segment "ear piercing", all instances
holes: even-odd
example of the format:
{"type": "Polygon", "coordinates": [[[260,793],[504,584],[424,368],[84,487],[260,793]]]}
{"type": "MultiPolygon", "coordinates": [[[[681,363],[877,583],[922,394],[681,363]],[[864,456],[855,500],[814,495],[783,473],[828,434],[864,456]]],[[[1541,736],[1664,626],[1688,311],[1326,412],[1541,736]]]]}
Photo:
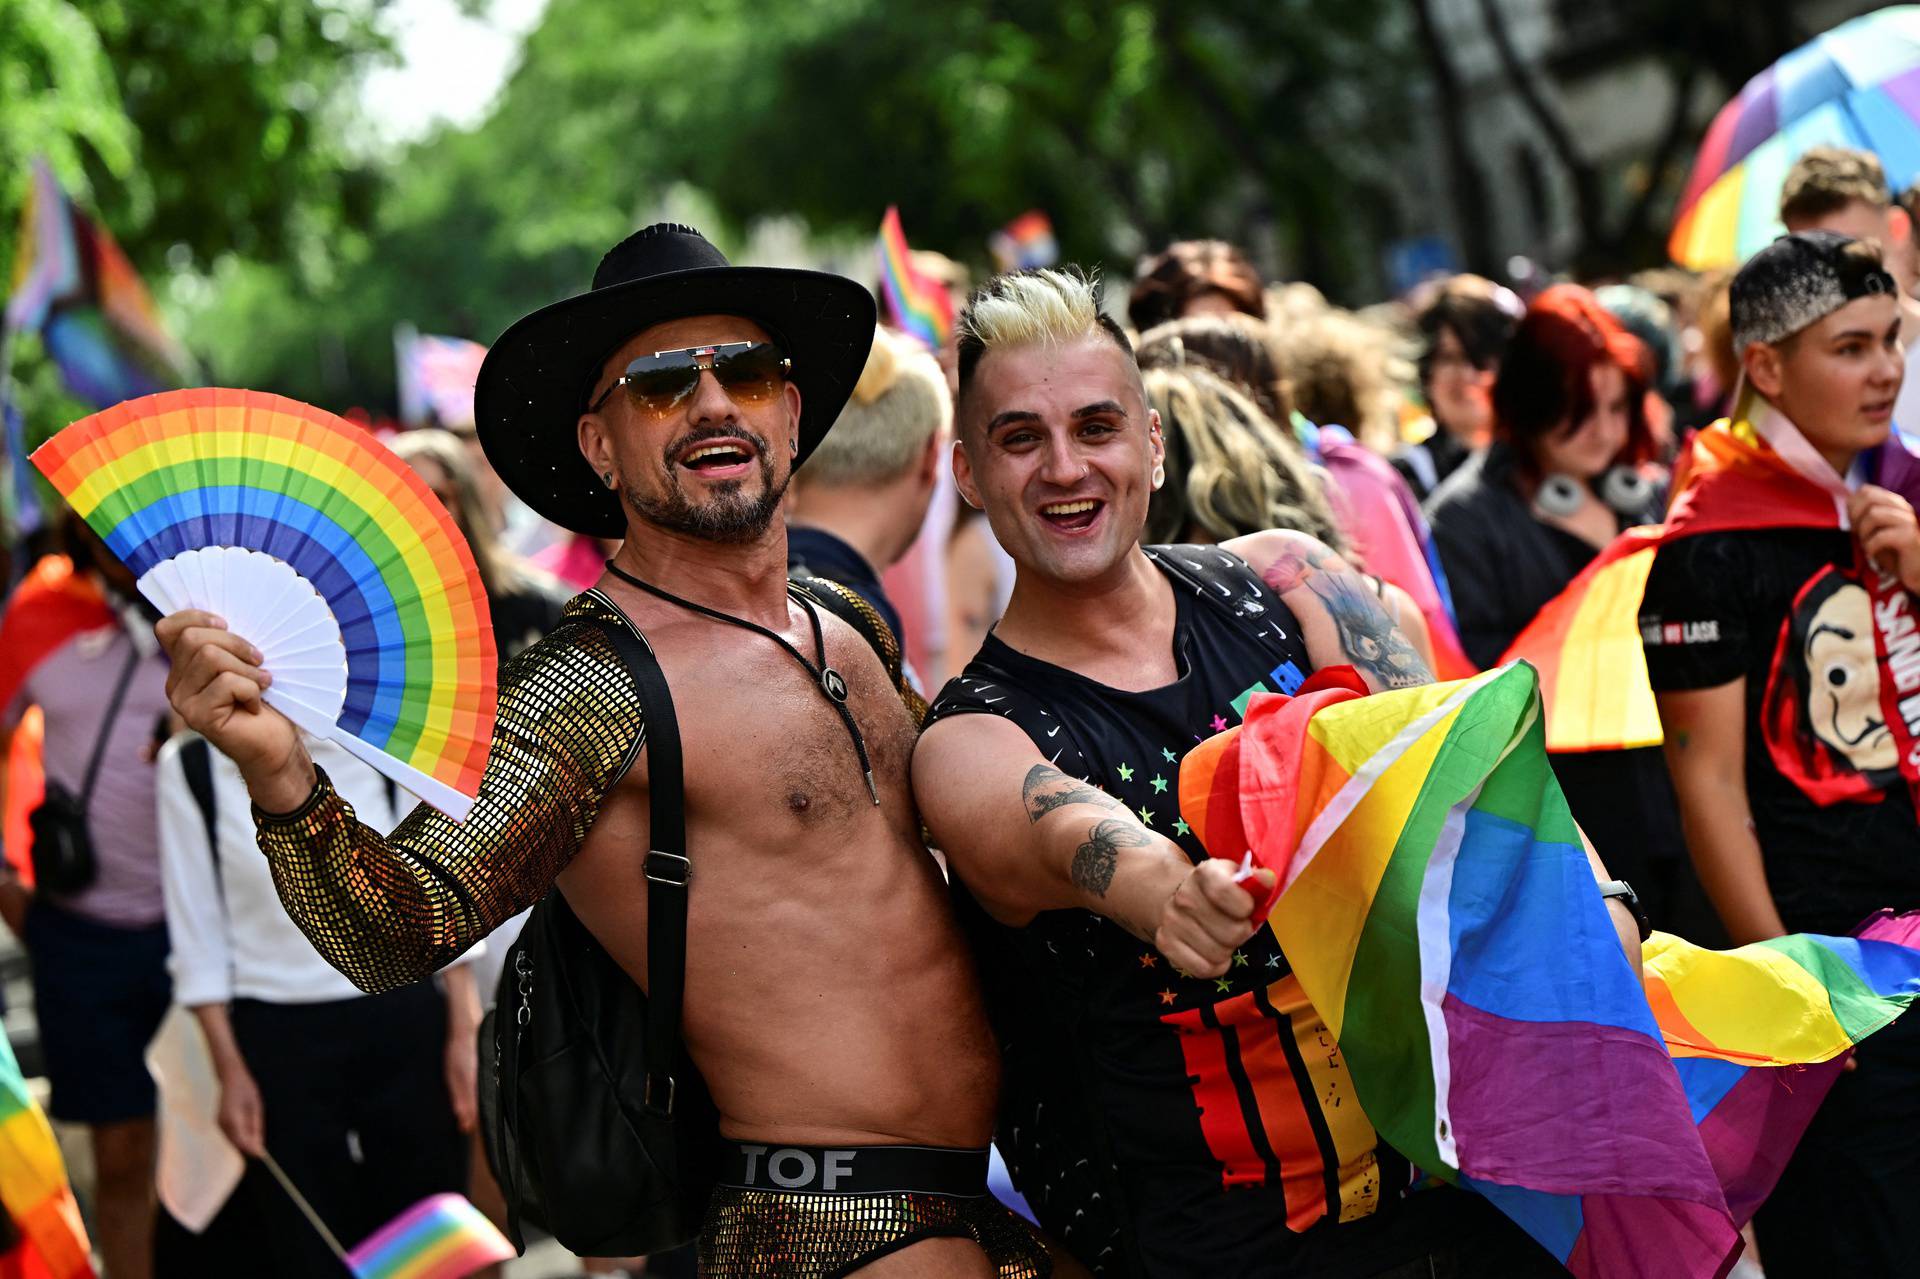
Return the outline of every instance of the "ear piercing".
{"type": "Polygon", "coordinates": [[[1165,473],[1164,464],[1156,463],[1151,474],[1150,482],[1152,490],[1157,491],[1165,484],[1165,473]]]}
{"type": "Polygon", "coordinates": [[[612,488],[614,484],[613,474],[610,471],[602,473],[603,484],[607,487],[612,488]]]}

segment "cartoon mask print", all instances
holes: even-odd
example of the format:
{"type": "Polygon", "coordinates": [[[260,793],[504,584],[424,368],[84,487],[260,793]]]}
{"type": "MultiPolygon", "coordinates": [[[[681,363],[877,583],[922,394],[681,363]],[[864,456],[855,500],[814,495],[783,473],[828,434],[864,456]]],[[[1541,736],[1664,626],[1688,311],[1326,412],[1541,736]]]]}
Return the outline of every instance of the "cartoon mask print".
{"type": "Polygon", "coordinates": [[[1803,656],[1808,674],[1807,701],[1808,723],[1813,734],[1862,773],[1897,767],[1896,745],[1882,713],[1869,595],[1861,585],[1847,582],[1819,603],[1807,620],[1803,656]]]}
{"type": "Polygon", "coordinates": [[[1831,566],[1814,575],[1800,590],[1779,634],[1762,705],[1762,733],[1772,761],[1781,773],[1818,804],[1879,801],[1889,787],[1899,784],[1897,749],[1883,712],[1869,592],[1850,573],[1831,566]]]}

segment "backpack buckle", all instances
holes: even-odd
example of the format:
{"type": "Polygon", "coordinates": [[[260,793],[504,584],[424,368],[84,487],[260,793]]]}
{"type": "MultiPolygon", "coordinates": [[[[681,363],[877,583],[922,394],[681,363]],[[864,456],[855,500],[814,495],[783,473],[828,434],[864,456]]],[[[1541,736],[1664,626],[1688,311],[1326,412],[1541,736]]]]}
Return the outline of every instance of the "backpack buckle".
{"type": "Polygon", "coordinates": [[[675,1091],[675,1079],[670,1075],[655,1075],[650,1073],[645,1076],[643,1102],[645,1109],[652,1113],[665,1117],[672,1114],[675,1091]],[[657,1081],[663,1081],[665,1098],[662,1104],[655,1103],[657,1081]]]}
{"type": "Polygon", "coordinates": [[[685,856],[651,849],[645,858],[643,868],[646,879],[656,882],[685,887],[690,879],[690,860],[685,856]]]}

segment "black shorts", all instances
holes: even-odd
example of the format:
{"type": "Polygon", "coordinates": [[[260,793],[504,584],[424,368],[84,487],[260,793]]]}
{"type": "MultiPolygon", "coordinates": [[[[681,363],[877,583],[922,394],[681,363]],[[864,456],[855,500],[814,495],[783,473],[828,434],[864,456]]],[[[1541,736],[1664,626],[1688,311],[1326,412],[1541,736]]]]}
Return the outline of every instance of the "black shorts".
{"type": "Polygon", "coordinates": [[[699,1240],[699,1272],[705,1279],[737,1279],[745,1276],[784,1279],[836,1279],[893,1252],[933,1238],[973,1239],[995,1266],[998,1279],[1041,1279],[1053,1271],[1045,1246],[1030,1226],[986,1192],[987,1151],[897,1146],[820,1148],[725,1142],[722,1169],[699,1240]]]}
{"type": "Polygon", "coordinates": [[[87,919],[36,896],[28,910],[22,936],[31,964],[32,986],[43,1057],[52,1090],[48,1110],[53,1119],[94,1126],[153,1117],[156,1092],[145,1063],[145,1051],[170,1005],[171,981],[166,964],[169,948],[165,923],[129,929],[87,919]]]}

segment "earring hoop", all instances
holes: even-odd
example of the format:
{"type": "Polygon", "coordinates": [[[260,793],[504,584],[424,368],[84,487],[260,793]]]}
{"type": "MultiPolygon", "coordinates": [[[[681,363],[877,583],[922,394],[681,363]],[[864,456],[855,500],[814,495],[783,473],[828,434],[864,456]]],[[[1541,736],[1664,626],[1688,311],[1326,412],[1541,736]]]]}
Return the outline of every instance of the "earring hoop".
{"type": "Polygon", "coordinates": [[[1166,476],[1163,464],[1156,463],[1151,474],[1151,490],[1158,491],[1164,485],[1166,476]]]}

